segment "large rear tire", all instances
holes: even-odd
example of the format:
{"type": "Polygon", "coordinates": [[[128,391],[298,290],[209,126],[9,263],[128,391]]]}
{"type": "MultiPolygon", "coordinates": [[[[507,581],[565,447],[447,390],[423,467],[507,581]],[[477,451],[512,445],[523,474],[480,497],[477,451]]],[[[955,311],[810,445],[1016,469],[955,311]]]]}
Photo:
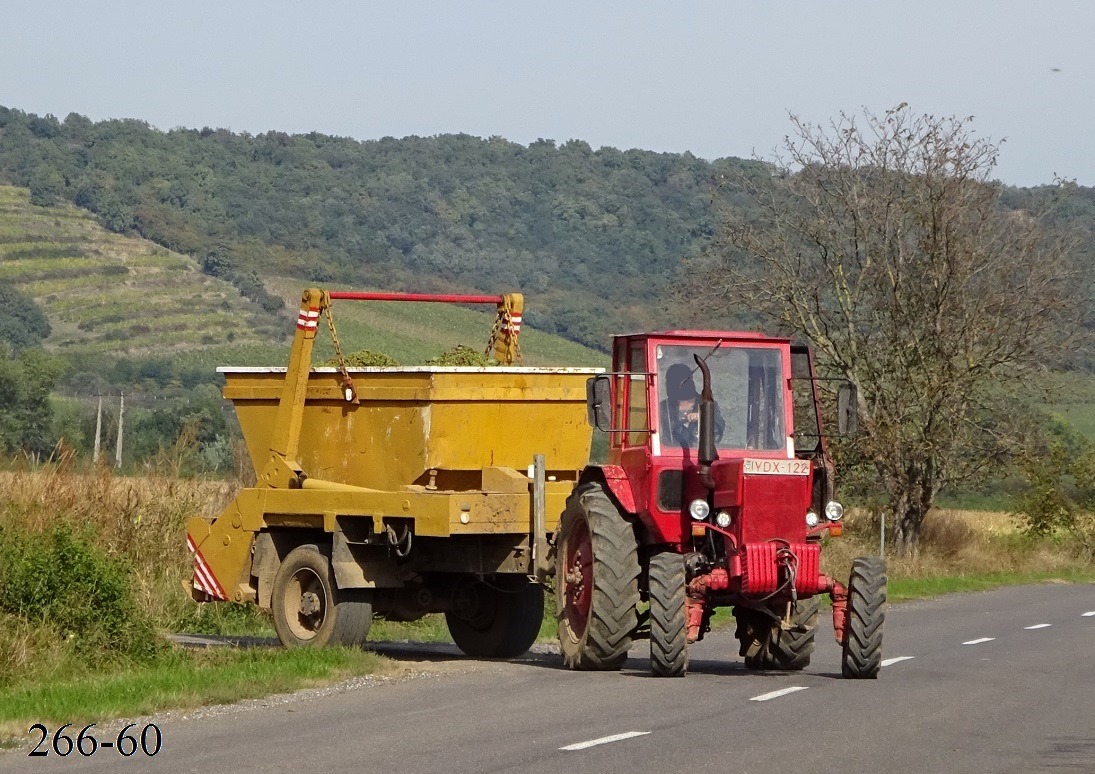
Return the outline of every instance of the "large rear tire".
{"type": "Polygon", "coordinates": [[[558,636],[565,664],[575,670],[618,670],[626,659],[638,621],[637,610],[639,591],[638,579],[640,572],[637,541],[631,525],[627,522],[599,483],[588,483],[578,487],[570,496],[560,522],[556,556],[556,581],[558,636]]]}
{"type": "Polygon", "coordinates": [[[372,621],[373,609],[371,591],[361,589],[341,590],[337,588],[328,556],[315,544],[306,544],[293,549],[285,558],[275,575],[272,592],[272,612],[276,634],[284,647],[322,647],[330,645],[359,645],[365,642],[372,621]]]}
{"type": "Polygon", "coordinates": [[[527,652],[535,640],[541,627],[544,611],[544,594],[543,587],[530,581],[524,576],[502,575],[490,581],[473,580],[458,589],[453,610],[445,613],[448,630],[458,648],[468,656],[479,658],[515,658],[527,652]]]}
{"type": "Polygon", "coordinates": [[[791,629],[784,629],[777,621],[764,614],[750,609],[747,613],[739,609],[734,612],[739,618],[738,637],[749,636],[748,644],[744,639],[742,649],[746,668],[757,670],[798,671],[808,666],[815,648],[815,638],[820,602],[819,596],[797,602],[791,618],[791,629]],[[752,630],[747,635],[743,635],[743,628],[752,630]]]}
{"type": "Polygon", "coordinates": [[[682,677],[686,674],[688,662],[687,644],[686,579],[684,557],[675,553],[663,553],[652,556],[648,571],[651,672],[657,677],[682,677]]]}
{"type": "Polygon", "coordinates": [[[845,678],[876,679],[881,666],[882,646],[887,590],[886,566],[884,559],[877,557],[858,557],[853,562],[848,588],[848,603],[843,646],[842,673],[845,678]]]}

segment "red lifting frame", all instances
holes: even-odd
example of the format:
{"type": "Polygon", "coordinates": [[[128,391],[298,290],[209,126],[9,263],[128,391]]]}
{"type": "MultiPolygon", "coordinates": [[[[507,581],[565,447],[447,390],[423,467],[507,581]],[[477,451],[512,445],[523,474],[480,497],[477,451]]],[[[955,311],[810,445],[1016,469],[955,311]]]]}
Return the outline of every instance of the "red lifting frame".
{"type": "Polygon", "coordinates": [[[436,302],[482,304],[503,304],[503,296],[471,295],[442,294],[396,293],[374,292],[331,291],[328,296],[333,300],[362,300],[385,301],[436,302]]]}

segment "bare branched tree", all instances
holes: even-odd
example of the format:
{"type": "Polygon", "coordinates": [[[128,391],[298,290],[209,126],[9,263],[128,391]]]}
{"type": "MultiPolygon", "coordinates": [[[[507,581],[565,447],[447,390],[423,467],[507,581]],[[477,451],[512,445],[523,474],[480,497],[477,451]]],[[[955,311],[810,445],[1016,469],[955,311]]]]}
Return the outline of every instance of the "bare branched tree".
{"type": "Polygon", "coordinates": [[[859,453],[871,462],[882,484],[899,552],[915,552],[921,523],[941,487],[964,479],[1002,452],[1000,408],[993,408],[1004,389],[1074,340],[1086,301],[1069,242],[1050,233],[1035,214],[1002,209],[999,185],[991,181],[999,147],[973,135],[970,120],[913,114],[904,104],[880,116],[867,112],[861,117],[844,114],[825,128],[792,117],[793,126],[768,179],[738,181],[750,192],[754,209],[728,215],[695,285],[708,301],[728,313],[743,307],[763,314],[781,330],[808,338],[831,373],[850,380],[859,387],[859,453]]]}

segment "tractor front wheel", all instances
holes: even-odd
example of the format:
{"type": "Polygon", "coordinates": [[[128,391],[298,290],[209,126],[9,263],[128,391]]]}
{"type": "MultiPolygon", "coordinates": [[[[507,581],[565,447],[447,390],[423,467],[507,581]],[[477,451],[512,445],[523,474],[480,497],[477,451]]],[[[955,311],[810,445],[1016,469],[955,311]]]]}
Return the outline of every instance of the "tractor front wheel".
{"type": "Polygon", "coordinates": [[[686,576],[684,557],[678,554],[666,552],[655,555],[650,560],[648,574],[651,670],[654,675],[660,677],[683,677],[687,671],[688,657],[687,649],[686,576]]]}
{"type": "Polygon", "coordinates": [[[639,591],[638,579],[640,572],[637,541],[631,525],[626,521],[599,483],[588,483],[578,487],[570,496],[560,522],[556,551],[556,584],[558,636],[565,664],[575,670],[604,670],[619,669],[626,659],[638,621],[637,610],[639,591]]]}
{"type": "Polygon", "coordinates": [[[472,579],[458,588],[454,596],[453,609],[445,613],[448,630],[458,648],[468,656],[479,658],[515,658],[527,652],[539,634],[544,612],[544,593],[542,587],[523,576],[502,575],[488,581],[472,579]]]}
{"type": "Polygon", "coordinates": [[[338,590],[329,559],[315,544],[306,544],[293,549],[282,562],[274,578],[272,593],[272,611],[275,630],[280,641],[286,647],[323,647],[329,645],[359,645],[365,642],[371,624],[373,611],[371,591],[361,589],[338,590]]]}
{"type": "Polygon", "coordinates": [[[884,559],[877,557],[859,557],[854,560],[848,587],[847,611],[843,646],[842,673],[845,678],[875,679],[880,669],[887,588],[886,568],[884,559]]]}
{"type": "Polygon", "coordinates": [[[815,646],[815,639],[820,601],[819,596],[797,601],[791,615],[790,628],[785,629],[779,621],[758,611],[737,609],[734,614],[738,619],[738,637],[742,642],[742,649],[746,667],[750,669],[792,671],[801,670],[809,665],[815,646]]]}

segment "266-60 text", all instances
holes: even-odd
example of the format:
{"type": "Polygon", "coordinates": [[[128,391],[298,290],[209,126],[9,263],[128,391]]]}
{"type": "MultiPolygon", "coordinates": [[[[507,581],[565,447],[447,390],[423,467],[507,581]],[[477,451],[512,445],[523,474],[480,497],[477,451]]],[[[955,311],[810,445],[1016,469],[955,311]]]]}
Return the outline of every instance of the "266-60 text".
{"type": "Polygon", "coordinates": [[[135,722],[124,727],[115,738],[99,741],[91,732],[96,724],[92,723],[86,726],[74,737],[66,731],[73,725],[66,724],[57,729],[50,745],[50,733],[48,728],[40,723],[36,723],[29,728],[30,733],[39,732],[41,737],[34,749],[29,753],[29,757],[46,757],[52,752],[61,757],[66,757],[75,752],[84,757],[90,757],[100,750],[113,750],[125,757],[130,757],[140,752],[147,756],[154,756],[159,752],[162,745],[162,733],[157,725],[150,723],[139,729],[135,722]]]}

